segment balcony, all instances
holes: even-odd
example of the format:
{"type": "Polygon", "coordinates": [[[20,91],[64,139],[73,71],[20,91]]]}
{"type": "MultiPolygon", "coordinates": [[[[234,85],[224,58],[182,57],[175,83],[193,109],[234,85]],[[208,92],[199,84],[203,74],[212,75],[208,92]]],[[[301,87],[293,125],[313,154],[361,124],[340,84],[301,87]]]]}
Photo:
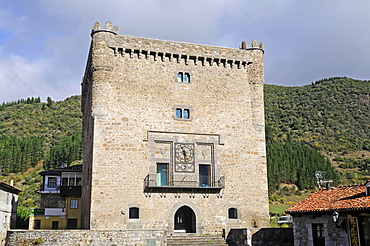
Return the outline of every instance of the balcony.
{"type": "Polygon", "coordinates": [[[38,193],[42,194],[51,193],[58,193],[60,192],[60,188],[59,186],[53,187],[48,187],[44,185],[46,184],[42,183],[40,186],[40,190],[39,188],[38,193]]]}
{"type": "Polygon", "coordinates": [[[61,186],[60,189],[60,195],[63,196],[74,196],[81,197],[82,190],[82,186],[61,186]]]}
{"type": "Polygon", "coordinates": [[[144,192],[165,193],[219,193],[225,186],[225,181],[224,176],[218,177],[207,177],[196,175],[173,175],[167,178],[161,178],[156,174],[148,174],[144,180],[144,192]]]}

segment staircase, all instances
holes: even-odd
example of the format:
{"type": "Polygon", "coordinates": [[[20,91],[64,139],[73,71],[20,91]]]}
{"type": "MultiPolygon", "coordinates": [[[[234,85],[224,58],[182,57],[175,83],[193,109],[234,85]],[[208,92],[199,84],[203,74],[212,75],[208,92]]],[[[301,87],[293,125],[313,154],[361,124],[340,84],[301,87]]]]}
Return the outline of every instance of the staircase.
{"type": "Polygon", "coordinates": [[[167,246],[207,246],[205,245],[214,246],[226,246],[229,244],[226,244],[225,240],[219,235],[198,235],[192,234],[190,235],[185,235],[167,236],[167,246]]]}

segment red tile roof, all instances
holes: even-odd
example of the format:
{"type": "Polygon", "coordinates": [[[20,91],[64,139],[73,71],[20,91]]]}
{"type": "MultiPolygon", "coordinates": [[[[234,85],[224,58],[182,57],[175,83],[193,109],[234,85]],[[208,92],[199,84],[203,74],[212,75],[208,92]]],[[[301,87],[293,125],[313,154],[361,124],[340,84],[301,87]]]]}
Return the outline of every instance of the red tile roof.
{"type": "Polygon", "coordinates": [[[352,186],[333,187],[329,190],[325,189],[324,188],[314,193],[308,197],[289,208],[285,211],[290,214],[315,213],[329,212],[338,211],[357,211],[370,210],[370,196],[366,196],[366,189],[364,185],[356,185],[352,186]]]}

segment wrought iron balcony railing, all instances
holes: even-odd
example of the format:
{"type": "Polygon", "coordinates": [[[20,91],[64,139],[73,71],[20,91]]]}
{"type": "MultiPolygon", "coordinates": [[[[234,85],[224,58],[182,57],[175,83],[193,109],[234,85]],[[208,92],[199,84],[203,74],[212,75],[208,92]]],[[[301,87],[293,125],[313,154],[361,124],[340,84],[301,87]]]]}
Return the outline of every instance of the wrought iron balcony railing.
{"type": "Polygon", "coordinates": [[[179,175],[173,175],[164,177],[157,174],[148,174],[144,180],[144,191],[147,192],[182,193],[219,193],[221,189],[225,188],[225,181],[224,176],[219,177],[196,175],[187,174],[179,175]]]}

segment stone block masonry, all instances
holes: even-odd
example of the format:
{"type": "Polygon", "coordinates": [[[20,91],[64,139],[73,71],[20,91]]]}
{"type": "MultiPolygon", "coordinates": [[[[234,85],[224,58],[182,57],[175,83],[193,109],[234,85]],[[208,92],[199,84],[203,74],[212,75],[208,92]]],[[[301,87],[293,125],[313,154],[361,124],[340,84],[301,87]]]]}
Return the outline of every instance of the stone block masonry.
{"type": "Polygon", "coordinates": [[[264,124],[263,86],[264,80],[263,45],[253,41],[250,49],[244,41],[239,49],[117,35],[119,30],[108,22],[103,30],[98,23],[93,27],[91,45],[82,86],[84,175],[82,197],[83,224],[85,229],[113,229],[163,230],[170,233],[220,234],[233,228],[259,228],[268,226],[269,220],[264,124]]]}
{"type": "Polygon", "coordinates": [[[15,230],[8,231],[6,246],[25,246],[32,245],[55,246],[61,246],[72,245],[77,246],[89,245],[130,246],[166,246],[166,239],[163,231],[147,230],[148,231],[137,230],[133,231],[129,230],[37,230],[33,231],[15,230]]]}

